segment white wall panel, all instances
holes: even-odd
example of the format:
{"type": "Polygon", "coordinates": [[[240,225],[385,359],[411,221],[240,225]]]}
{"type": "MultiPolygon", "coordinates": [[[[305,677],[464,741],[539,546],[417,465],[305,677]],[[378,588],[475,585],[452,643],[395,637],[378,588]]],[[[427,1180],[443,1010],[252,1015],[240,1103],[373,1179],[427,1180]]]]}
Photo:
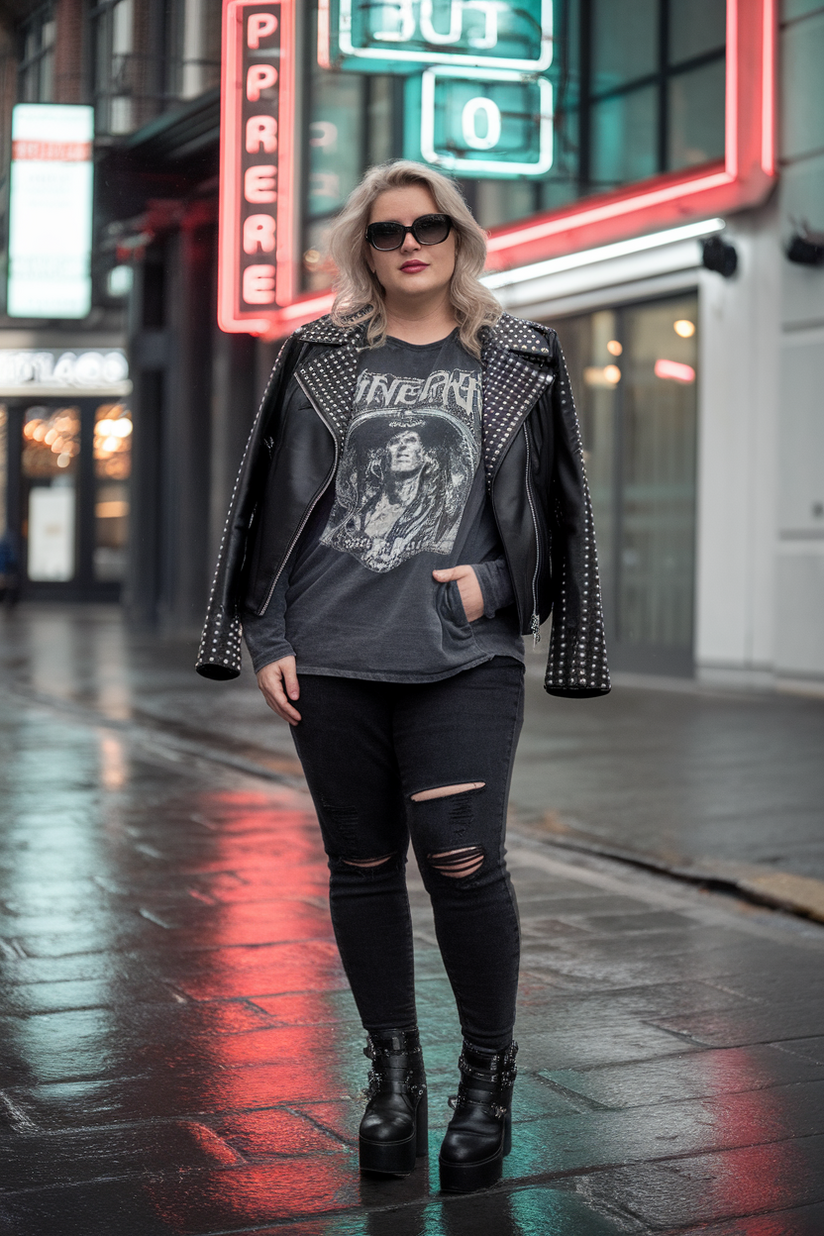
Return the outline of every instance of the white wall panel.
{"type": "Polygon", "coordinates": [[[776,673],[809,678],[824,675],[824,544],[797,543],[782,544],[778,559],[776,599],[777,627],[776,673]]]}
{"type": "Polygon", "coordinates": [[[696,637],[696,661],[700,667],[726,667],[742,670],[762,670],[771,666],[773,658],[773,588],[775,531],[775,408],[778,382],[776,346],[779,330],[779,284],[780,252],[776,243],[774,209],[769,208],[731,221],[728,236],[738,250],[739,270],[729,281],[707,270],[700,274],[699,444],[697,533],[698,543],[696,637]]]}

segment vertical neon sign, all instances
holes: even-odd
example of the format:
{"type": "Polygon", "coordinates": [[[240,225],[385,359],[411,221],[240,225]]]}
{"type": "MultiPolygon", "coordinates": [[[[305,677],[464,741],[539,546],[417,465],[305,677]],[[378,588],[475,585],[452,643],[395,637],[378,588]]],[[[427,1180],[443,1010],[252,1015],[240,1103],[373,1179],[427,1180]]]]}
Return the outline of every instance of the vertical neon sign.
{"type": "Polygon", "coordinates": [[[293,216],[294,167],[293,140],[294,112],[294,0],[225,0],[224,9],[221,121],[218,323],[225,332],[265,333],[275,312],[294,301],[293,216]]]}

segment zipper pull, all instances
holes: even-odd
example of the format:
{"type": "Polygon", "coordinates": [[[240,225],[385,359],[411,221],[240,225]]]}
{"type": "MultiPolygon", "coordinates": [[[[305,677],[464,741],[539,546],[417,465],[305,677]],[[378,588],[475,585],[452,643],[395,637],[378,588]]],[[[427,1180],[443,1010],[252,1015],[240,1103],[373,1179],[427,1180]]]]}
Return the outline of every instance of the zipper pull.
{"type": "Polygon", "coordinates": [[[533,648],[536,648],[540,642],[541,638],[540,629],[540,619],[537,612],[533,612],[531,620],[531,632],[533,639],[533,648]]]}

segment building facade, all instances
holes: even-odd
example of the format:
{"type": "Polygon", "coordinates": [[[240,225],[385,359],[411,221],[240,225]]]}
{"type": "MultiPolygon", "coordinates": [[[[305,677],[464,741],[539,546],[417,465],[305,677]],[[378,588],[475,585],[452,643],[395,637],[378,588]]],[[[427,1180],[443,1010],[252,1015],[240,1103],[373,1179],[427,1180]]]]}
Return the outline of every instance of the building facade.
{"type": "MultiPolygon", "coordinates": [[[[286,191],[294,205],[292,322],[325,308],[331,275],[324,258],[324,233],[366,166],[403,155],[427,159],[455,175],[481,224],[492,231],[489,283],[510,312],[555,325],[567,355],[579,404],[596,516],[612,661],[619,670],[755,682],[824,683],[824,220],[824,6],[811,0],[785,0],[778,13],[767,0],[534,0],[518,7],[439,0],[363,6],[353,0],[313,0],[294,11],[293,157],[286,191]],[[718,185],[757,129],[759,173],[736,197],[718,185]],[[757,35],[761,77],[748,79],[757,35]],[[769,146],[776,113],[776,158],[769,146]]],[[[0,317],[0,395],[5,519],[25,596],[120,599],[133,621],[186,632],[197,628],[238,459],[285,324],[282,315],[257,334],[217,326],[221,27],[220,0],[54,0],[46,5],[5,7],[1,88],[3,166],[11,164],[15,104],[67,104],[93,107],[94,210],[90,310],[76,319],[0,317]]],[[[11,214],[7,174],[2,205],[11,214]]]]}

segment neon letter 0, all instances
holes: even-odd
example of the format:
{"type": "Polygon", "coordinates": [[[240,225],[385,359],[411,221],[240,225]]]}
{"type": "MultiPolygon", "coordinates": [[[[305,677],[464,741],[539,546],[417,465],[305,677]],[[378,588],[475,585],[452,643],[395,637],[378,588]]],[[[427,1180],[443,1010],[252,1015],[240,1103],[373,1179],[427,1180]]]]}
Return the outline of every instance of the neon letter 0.
{"type": "Polygon", "coordinates": [[[463,139],[467,146],[476,150],[488,150],[497,145],[501,135],[501,114],[499,108],[491,99],[479,96],[469,100],[463,108],[461,121],[463,139]],[[487,130],[486,135],[482,137],[478,133],[476,125],[479,111],[486,116],[487,130]]]}

